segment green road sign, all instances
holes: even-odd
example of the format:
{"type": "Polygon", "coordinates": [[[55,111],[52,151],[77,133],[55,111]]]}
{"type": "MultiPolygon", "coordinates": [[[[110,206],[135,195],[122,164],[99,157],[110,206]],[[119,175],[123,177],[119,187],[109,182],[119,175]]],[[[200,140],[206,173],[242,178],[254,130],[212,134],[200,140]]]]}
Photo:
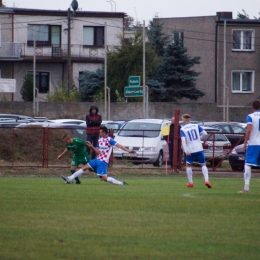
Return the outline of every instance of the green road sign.
{"type": "Polygon", "coordinates": [[[129,76],[128,83],[129,86],[140,86],[141,85],[140,82],[141,84],[140,80],[140,76],[129,76]]]}
{"type": "Polygon", "coordinates": [[[141,86],[136,86],[134,87],[125,87],[124,90],[124,96],[127,97],[142,97],[143,95],[143,87],[141,86]]]}

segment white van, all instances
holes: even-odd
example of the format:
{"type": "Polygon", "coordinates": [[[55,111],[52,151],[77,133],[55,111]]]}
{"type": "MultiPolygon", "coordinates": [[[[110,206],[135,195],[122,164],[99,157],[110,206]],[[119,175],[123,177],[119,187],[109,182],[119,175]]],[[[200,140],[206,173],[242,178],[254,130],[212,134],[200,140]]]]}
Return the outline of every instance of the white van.
{"type": "Polygon", "coordinates": [[[161,132],[161,129],[171,123],[169,120],[155,119],[136,119],[127,122],[124,126],[116,135],[114,139],[119,143],[123,145],[129,149],[137,152],[135,154],[131,154],[127,153],[114,145],[113,149],[113,153],[115,158],[122,159],[126,159],[136,163],[151,163],[155,166],[161,166],[166,159],[167,142],[165,141],[161,132]]]}

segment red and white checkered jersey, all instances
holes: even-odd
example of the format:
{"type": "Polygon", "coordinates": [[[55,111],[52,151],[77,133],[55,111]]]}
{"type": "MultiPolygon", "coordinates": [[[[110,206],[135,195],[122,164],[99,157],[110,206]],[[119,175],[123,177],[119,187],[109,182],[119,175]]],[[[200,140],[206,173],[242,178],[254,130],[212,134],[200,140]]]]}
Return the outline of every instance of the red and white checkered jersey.
{"type": "Polygon", "coordinates": [[[98,143],[97,149],[99,149],[100,153],[97,158],[99,160],[107,163],[109,162],[109,158],[111,154],[112,150],[112,146],[116,145],[118,143],[115,140],[108,136],[104,138],[102,137],[99,138],[98,143]]]}

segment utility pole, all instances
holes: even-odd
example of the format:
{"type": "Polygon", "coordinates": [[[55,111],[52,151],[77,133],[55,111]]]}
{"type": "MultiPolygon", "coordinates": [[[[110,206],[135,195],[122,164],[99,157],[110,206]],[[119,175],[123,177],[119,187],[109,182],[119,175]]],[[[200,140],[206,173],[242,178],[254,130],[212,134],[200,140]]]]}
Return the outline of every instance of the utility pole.
{"type": "Polygon", "coordinates": [[[146,111],[146,89],[145,72],[146,68],[145,67],[146,63],[145,65],[145,20],[143,20],[143,117],[146,118],[147,118],[146,115],[147,114],[146,111]]]}
{"type": "Polygon", "coordinates": [[[71,70],[71,11],[69,7],[68,10],[68,41],[67,62],[67,70],[68,75],[67,90],[67,94],[69,97],[70,90],[72,89],[71,70]]]}
{"type": "Polygon", "coordinates": [[[224,37],[223,48],[224,48],[223,55],[224,53],[223,62],[223,122],[226,122],[226,92],[226,18],[224,21],[224,37]]]}
{"type": "Polygon", "coordinates": [[[107,120],[107,24],[105,21],[104,36],[104,43],[105,51],[104,68],[104,75],[105,73],[104,78],[105,78],[104,81],[104,119],[107,120]]]}

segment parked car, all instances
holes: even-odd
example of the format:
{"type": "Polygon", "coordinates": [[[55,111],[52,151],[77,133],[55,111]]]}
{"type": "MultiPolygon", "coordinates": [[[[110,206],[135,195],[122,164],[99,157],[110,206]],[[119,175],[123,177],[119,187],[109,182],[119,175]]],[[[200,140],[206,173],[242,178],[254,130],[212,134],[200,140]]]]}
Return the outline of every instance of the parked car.
{"type": "Polygon", "coordinates": [[[135,163],[151,163],[155,166],[161,166],[166,159],[166,146],[167,144],[162,135],[161,129],[167,125],[170,124],[170,120],[154,119],[135,119],[127,122],[121,130],[119,130],[114,139],[119,143],[127,147],[129,149],[137,151],[135,154],[130,154],[126,153],[118,147],[113,147],[114,157],[118,159],[126,159],[131,161],[135,163]]]}
{"type": "Polygon", "coordinates": [[[70,133],[71,133],[73,137],[81,138],[81,139],[85,140],[86,132],[86,127],[84,126],[79,125],[75,124],[70,124],[72,123],[66,124],[64,123],[62,124],[50,122],[31,122],[29,123],[24,123],[17,126],[16,126],[17,128],[26,127],[32,127],[39,128],[43,127],[64,129],[70,133]]]}
{"type": "Polygon", "coordinates": [[[60,124],[74,124],[78,125],[86,123],[84,120],[72,119],[57,119],[53,120],[48,120],[48,122],[50,122],[60,124]]]}
{"type": "Polygon", "coordinates": [[[219,129],[221,133],[225,134],[232,146],[234,146],[243,143],[244,139],[244,136],[246,132],[246,129],[238,124],[237,123],[227,122],[204,122],[204,123],[199,125],[204,126],[208,126],[213,127],[219,129]]]}
{"type": "Polygon", "coordinates": [[[22,120],[9,119],[7,120],[1,120],[0,123],[0,128],[12,128],[16,127],[21,124],[25,124],[30,123],[35,121],[33,119],[29,120],[31,119],[25,120],[26,119],[22,120]]]}
{"type": "Polygon", "coordinates": [[[244,168],[245,160],[245,156],[244,145],[242,144],[237,146],[236,146],[229,155],[228,160],[229,158],[229,163],[233,171],[242,171],[244,168]]]}
{"type": "Polygon", "coordinates": [[[123,129],[123,126],[128,122],[126,121],[112,121],[114,122],[109,122],[105,125],[108,129],[112,129],[114,133],[117,133],[122,127],[123,129]]]}
{"type": "Polygon", "coordinates": [[[0,118],[4,118],[16,120],[32,119],[32,117],[27,116],[23,115],[13,114],[0,114],[0,118]]]}
{"type": "MultiPolygon", "coordinates": [[[[244,146],[243,144],[236,146],[229,155],[228,160],[229,158],[229,163],[233,171],[240,171],[244,170],[245,159],[245,155],[244,146]]],[[[259,169],[260,169],[260,167],[253,166],[252,168],[259,169]]]]}
{"type": "Polygon", "coordinates": [[[231,150],[231,144],[227,137],[224,135],[219,133],[214,130],[212,132],[212,129],[207,129],[205,126],[205,130],[209,133],[205,136],[201,137],[201,139],[203,146],[205,156],[206,160],[210,162],[210,164],[215,166],[226,156],[229,151],[227,147],[230,147],[231,150]]]}

